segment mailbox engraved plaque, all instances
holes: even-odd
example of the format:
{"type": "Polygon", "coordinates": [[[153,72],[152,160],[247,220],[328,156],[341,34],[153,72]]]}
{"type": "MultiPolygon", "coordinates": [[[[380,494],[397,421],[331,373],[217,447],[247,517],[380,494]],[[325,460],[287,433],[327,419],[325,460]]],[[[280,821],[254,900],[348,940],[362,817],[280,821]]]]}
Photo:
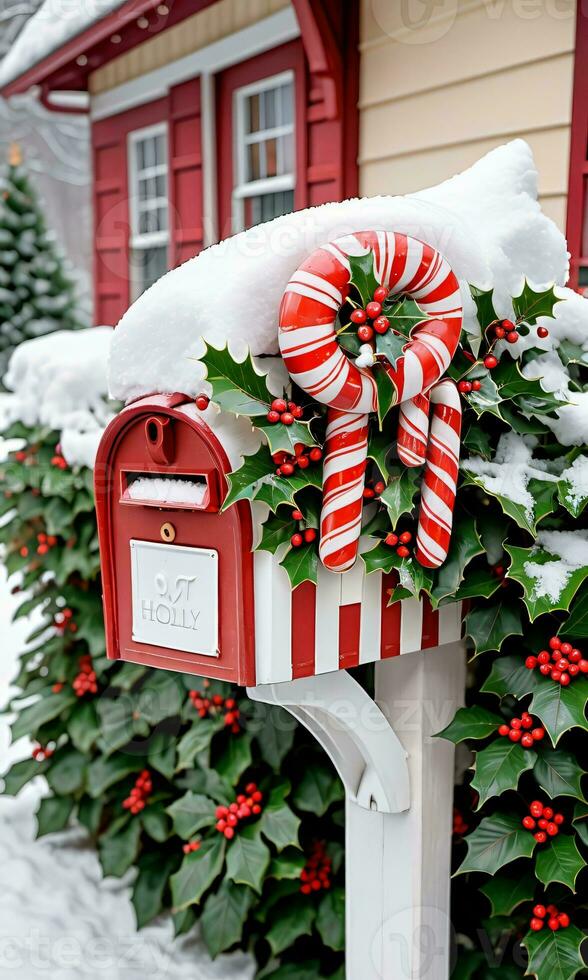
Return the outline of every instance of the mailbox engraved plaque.
{"type": "Polygon", "coordinates": [[[132,639],[136,641],[185,652],[215,657],[219,656],[218,623],[218,552],[211,549],[163,544],[132,539],[130,543],[131,554],[132,602],[132,639]]]}

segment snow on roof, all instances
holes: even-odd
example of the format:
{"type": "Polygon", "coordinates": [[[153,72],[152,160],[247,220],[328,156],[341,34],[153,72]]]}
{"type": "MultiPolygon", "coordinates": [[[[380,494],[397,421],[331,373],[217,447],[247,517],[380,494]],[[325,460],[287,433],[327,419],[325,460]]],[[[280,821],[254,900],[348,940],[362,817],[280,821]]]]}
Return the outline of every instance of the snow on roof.
{"type": "MultiPolygon", "coordinates": [[[[292,273],[316,246],[350,232],[367,229],[401,231],[429,242],[443,252],[464,285],[495,286],[495,305],[500,316],[512,316],[511,297],[521,291],[524,274],[536,284],[564,283],[567,277],[568,259],[565,240],[553,222],[543,214],[537,201],[537,174],[529,146],[520,139],[495,149],[468,170],[434,188],[404,197],[379,197],[328,204],[283,216],[237,235],[206,250],[164,276],[128,309],[114,335],[110,367],[110,387],[116,397],[126,399],[148,393],[182,391],[193,395],[203,389],[202,337],[218,344],[228,339],[237,349],[247,343],[255,355],[277,352],[277,317],[282,293],[292,273]]],[[[466,331],[479,333],[469,292],[463,289],[466,331]]]]}
{"type": "Polygon", "coordinates": [[[0,89],[15,80],[55,51],[99,21],[112,11],[123,5],[126,0],[86,0],[73,4],[67,0],[44,0],[41,6],[27,22],[17,38],[11,49],[0,63],[0,89]]]}
{"type": "Polygon", "coordinates": [[[109,327],[96,327],[77,331],[60,331],[22,343],[12,355],[4,383],[11,393],[2,397],[3,423],[19,420],[30,427],[39,424],[59,430],[62,452],[69,464],[93,466],[97,447],[103,430],[113,414],[113,408],[108,404],[107,363],[113,330],[109,327]]]}

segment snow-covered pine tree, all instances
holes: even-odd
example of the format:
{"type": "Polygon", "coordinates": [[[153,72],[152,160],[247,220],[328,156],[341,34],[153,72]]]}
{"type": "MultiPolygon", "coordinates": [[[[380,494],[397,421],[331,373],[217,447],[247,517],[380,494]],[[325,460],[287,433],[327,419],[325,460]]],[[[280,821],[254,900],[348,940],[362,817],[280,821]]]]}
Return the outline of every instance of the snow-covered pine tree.
{"type": "Polygon", "coordinates": [[[35,192],[23,163],[20,147],[15,143],[10,147],[7,170],[0,178],[0,380],[4,375],[12,352],[22,341],[63,329],[75,329],[82,325],[76,318],[76,301],[73,281],[66,275],[63,258],[52,235],[48,230],[35,192]]]}

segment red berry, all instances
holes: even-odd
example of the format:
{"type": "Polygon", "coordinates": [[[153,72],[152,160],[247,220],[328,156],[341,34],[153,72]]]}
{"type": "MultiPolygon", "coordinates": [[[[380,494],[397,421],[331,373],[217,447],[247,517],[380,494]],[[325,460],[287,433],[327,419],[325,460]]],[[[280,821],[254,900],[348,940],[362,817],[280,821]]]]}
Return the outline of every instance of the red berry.
{"type": "Polygon", "coordinates": [[[303,416],[304,412],[303,407],[294,405],[291,409],[291,411],[295,419],[299,419],[303,416]]]}
{"type": "Polygon", "coordinates": [[[563,642],[561,645],[560,650],[563,656],[567,657],[571,654],[573,650],[572,645],[568,642],[563,642]]]}
{"type": "Polygon", "coordinates": [[[559,826],[563,824],[565,819],[563,814],[559,813],[556,813],[553,818],[554,823],[559,826]]]}
{"type": "Polygon", "coordinates": [[[534,917],[530,921],[530,927],[532,931],[539,931],[544,928],[544,923],[542,919],[534,917]]]}
{"type": "Polygon", "coordinates": [[[412,533],[408,531],[404,531],[399,537],[399,541],[403,544],[408,544],[412,539],[412,533]]]}
{"type": "Polygon", "coordinates": [[[525,816],[522,822],[523,827],[528,830],[534,830],[536,826],[536,821],[530,816],[525,816]]]}
{"type": "Polygon", "coordinates": [[[506,334],[506,340],[509,344],[513,344],[517,342],[519,338],[519,334],[515,331],[511,331],[506,334]]]}
{"type": "Polygon", "coordinates": [[[302,545],[304,540],[302,534],[297,532],[291,536],[291,543],[294,548],[298,548],[302,545]]]}
{"type": "Polygon", "coordinates": [[[306,469],[310,465],[310,461],[308,457],[304,455],[301,455],[297,457],[298,466],[302,469],[306,469]]]}
{"type": "Polygon", "coordinates": [[[463,380],[458,383],[458,389],[460,393],[464,394],[468,394],[472,389],[472,383],[465,380],[463,380]]]}
{"type": "Polygon", "coordinates": [[[521,717],[521,724],[524,729],[530,729],[533,727],[533,723],[531,715],[524,711],[521,717]]]}
{"type": "Polygon", "coordinates": [[[391,546],[396,546],[398,543],[398,537],[395,533],[391,532],[386,535],[385,544],[391,546]]]}
{"type": "Polygon", "coordinates": [[[363,498],[366,499],[370,499],[374,498],[375,494],[374,490],[368,487],[365,487],[363,491],[363,498]]]}
{"type": "Polygon", "coordinates": [[[537,658],[533,656],[530,656],[526,658],[525,665],[528,669],[534,669],[537,664],[537,658]]]}
{"type": "Polygon", "coordinates": [[[538,903],[533,909],[533,915],[539,918],[545,918],[547,914],[547,910],[544,905],[538,903]]]}
{"type": "Polygon", "coordinates": [[[486,368],[491,370],[496,367],[498,363],[498,359],[492,354],[488,354],[484,359],[484,364],[486,368]]]}
{"type": "Polygon", "coordinates": [[[584,659],[581,659],[578,663],[579,670],[583,673],[587,673],[588,671],[588,660],[584,659]]]}
{"type": "Polygon", "coordinates": [[[566,671],[569,667],[569,661],[564,657],[557,660],[556,665],[557,669],[561,671],[566,671]]]}
{"type": "Polygon", "coordinates": [[[555,836],[559,833],[559,829],[557,825],[553,822],[549,822],[547,825],[546,830],[549,836],[555,836]]]}
{"type": "Polygon", "coordinates": [[[374,335],[374,332],[371,326],[364,325],[359,327],[357,333],[359,340],[363,342],[367,342],[371,341],[374,335]]]}
{"type": "Polygon", "coordinates": [[[233,827],[227,826],[224,831],[224,835],[226,839],[230,840],[234,837],[235,833],[235,831],[233,827]]]}
{"type": "Polygon", "coordinates": [[[525,733],[521,739],[521,743],[524,748],[531,748],[533,744],[533,739],[531,733],[525,733]]]}
{"type": "Polygon", "coordinates": [[[376,318],[373,322],[373,328],[376,333],[383,335],[389,330],[390,324],[386,316],[383,315],[376,318]]]}
{"type": "Polygon", "coordinates": [[[370,301],[366,306],[365,310],[368,317],[372,320],[380,316],[382,307],[380,302],[374,301],[370,301]]]}
{"type": "Polygon", "coordinates": [[[409,557],[410,553],[409,549],[407,548],[403,545],[401,545],[401,546],[397,548],[397,552],[398,556],[404,559],[405,558],[409,557]]]}
{"type": "Polygon", "coordinates": [[[542,339],[546,338],[549,334],[549,333],[548,329],[542,326],[541,326],[537,328],[537,333],[538,337],[542,339]]]}
{"type": "Polygon", "coordinates": [[[374,301],[379,303],[383,303],[386,299],[388,295],[388,291],[386,287],[379,285],[375,290],[373,296],[374,301]]]}
{"type": "Polygon", "coordinates": [[[310,458],[314,462],[319,462],[322,458],[322,450],[317,447],[311,449],[309,454],[310,458]]]}
{"type": "Polygon", "coordinates": [[[508,736],[511,741],[516,742],[520,741],[522,737],[521,731],[517,729],[510,729],[508,736]]]}
{"type": "Polygon", "coordinates": [[[542,814],[547,820],[551,820],[553,818],[554,812],[552,808],[550,807],[544,807],[543,814],[542,814]]]}
{"type": "Polygon", "coordinates": [[[365,310],[361,309],[354,309],[350,316],[351,321],[356,324],[365,324],[367,317],[365,310]]]}
{"type": "Polygon", "coordinates": [[[561,640],[556,635],[549,640],[549,645],[552,650],[559,650],[561,647],[561,640]]]}
{"type": "Polygon", "coordinates": [[[500,326],[507,332],[511,331],[516,330],[516,326],[514,322],[509,319],[504,319],[500,321],[500,326]]]}
{"type": "Polygon", "coordinates": [[[522,726],[522,720],[518,718],[514,717],[516,718],[512,718],[510,724],[511,728],[516,729],[520,729],[522,726]]]}
{"type": "Polygon", "coordinates": [[[304,532],[304,539],[306,543],[312,543],[316,538],[317,534],[315,528],[307,528],[304,532]]]}
{"type": "Polygon", "coordinates": [[[278,411],[270,410],[267,414],[266,418],[271,424],[275,424],[279,422],[280,418],[278,411]]]}
{"type": "Polygon", "coordinates": [[[475,391],[479,391],[481,388],[481,381],[478,379],[472,381],[472,390],[475,391]]]}
{"type": "Polygon", "coordinates": [[[499,325],[495,327],[495,335],[498,339],[502,339],[506,336],[506,332],[502,326],[499,325]]]}
{"type": "Polygon", "coordinates": [[[551,678],[555,681],[559,682],[561,678],[562,674],[562,672],[556,669],[552,669],[551,672],[551,678]]]}
{"type": "Polygon", "coordinates": [[[546,651],[541,651],[538,655],[537,659],[540,664],[545,664],[549,663],[550,659],[550,654],[546,651]]]}
{"type": "Polygon", "coordinates": [[[272,401],[271,405],[271,409],[279,414],[286,412],[288,407],[286,400],[282,398],[277,398],[272,401]]]}
{"type": "Polygon", "coordinates": [[[581,651],[578,649],[572,649],[569,654],[569,658],[572,663],[577,664],[582,658],[581,651]]]}
{"type": "Polygon", "coordinates": [[[539,801],[533,801],[530,806],[530,813],[535,817],[540,817],[543,812],[543,804],[539,801]]]}
{"type": "Polygon", "coordinates": [[[294,418],[291,412],[284,411],[280,416],[280,420],[283,424],[288,426],[293,424],[294,418]]]}
{"type": "Polygon", "coordinates": [[[568,686],[571,680],[569,673],[565,672],[564,671],[561,675],[560,680],[560,684],[563,686],[568,686]]]}
{"type": "Polygon", "coordinates": [[[537,727],[532,730],[531,734],[535,742],[543,739],[545,735],[545,729],[542,727],[537,727]]]}
{"type": "Polygon", "coordinates": [[[381,495],[384,491],[385,489],[385,485],[383,481],[378,481],[374,486],[374,491],[377,495],[381,495]]]}
{"type": "Polygon", "coordinates": [[[301,511],[297,509],[296,509],[292,511],[292,519],[298,521],[303,520],[303,515],[301,511]]]}
{"type": "Polygon", "coordinates": [[[510,731],[509,725],[505,724],[501,724],[498,729],[498,733],[502,736],[508,736],[510,731]]]}
{"type": "Polygon", "coordinates": [[[294,466],[291,462],[287,462],[281,465],[281,473],[285,476],[291,476],[294,472],[294,466]]]}
{"type": "Polygon", "coordinates": [[[547,926],[553,931],[557,931],[560,927],[560,923],[559,919],[553,916],[548,919],[547,926]]]}
{"type": "Polygon", "coordinates": [[[534,834],[534,836],[535,840],[539,843],[545,843],[547,839],[547,834],[543,831],[539,831],[534,834]]]}
{"type": "Polygon", "coordinates": [[[198,409],[204,411],[209,406],[210,400],[208,396],[204,394],[199,394],[195,400],[196,405],[198,409]]]}
{"type": "Polygon", "coordinates": [[[570,924],[570,916],[566,913],[559,913],[557,917],[558,917],[559,923],[562,928],[567,928],[570,924]]]}

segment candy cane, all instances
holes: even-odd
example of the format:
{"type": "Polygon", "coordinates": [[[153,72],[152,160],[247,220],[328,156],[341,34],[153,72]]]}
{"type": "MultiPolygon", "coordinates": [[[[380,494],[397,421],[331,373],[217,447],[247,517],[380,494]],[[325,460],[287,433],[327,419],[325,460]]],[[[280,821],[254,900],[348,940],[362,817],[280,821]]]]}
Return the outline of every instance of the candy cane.
{"type": "MultiPolygon", "coordinates": [[[[439,462],[430,449],[441,422],[442,401],[434,401],[434,417],[430,435],[425,422],[428,406],[427,395],[449,366],[459,340],[462,320],[462,305],[457,279],[443,256],[432,247],[404,234],[383,232],[361,232],[338,239],[315,250],[295,272],[285,290],[279,313],[279,340],[281,352],[292,380],[311,396],[329,407],[323,477],[323,502],[319,553],[324,566],[340,573],[353,565],[357,554],[367,453],[368,415],[377,409],[377,389],[371,372],[352,363],[338,344],[335,328],[336,316],[348,293],[350,274],[349,257],[373,250],[376,279],[392,293],[412,296],[430,318],[417,325],[395,367],[384,363],[395,388],[395,403],[402,403],[399,430],[399,453],[406,465],[425,465],[426,507],[422,505],[418,531],[423,527],[422,541],[417,540],[417,557],[425,564],[441,565],[448,547],[446,500],[432,478],[427,484],[427,473],[433,473],[439,462]]],[[[438,398],[448,398],[444,388],[438,398]]]]}

